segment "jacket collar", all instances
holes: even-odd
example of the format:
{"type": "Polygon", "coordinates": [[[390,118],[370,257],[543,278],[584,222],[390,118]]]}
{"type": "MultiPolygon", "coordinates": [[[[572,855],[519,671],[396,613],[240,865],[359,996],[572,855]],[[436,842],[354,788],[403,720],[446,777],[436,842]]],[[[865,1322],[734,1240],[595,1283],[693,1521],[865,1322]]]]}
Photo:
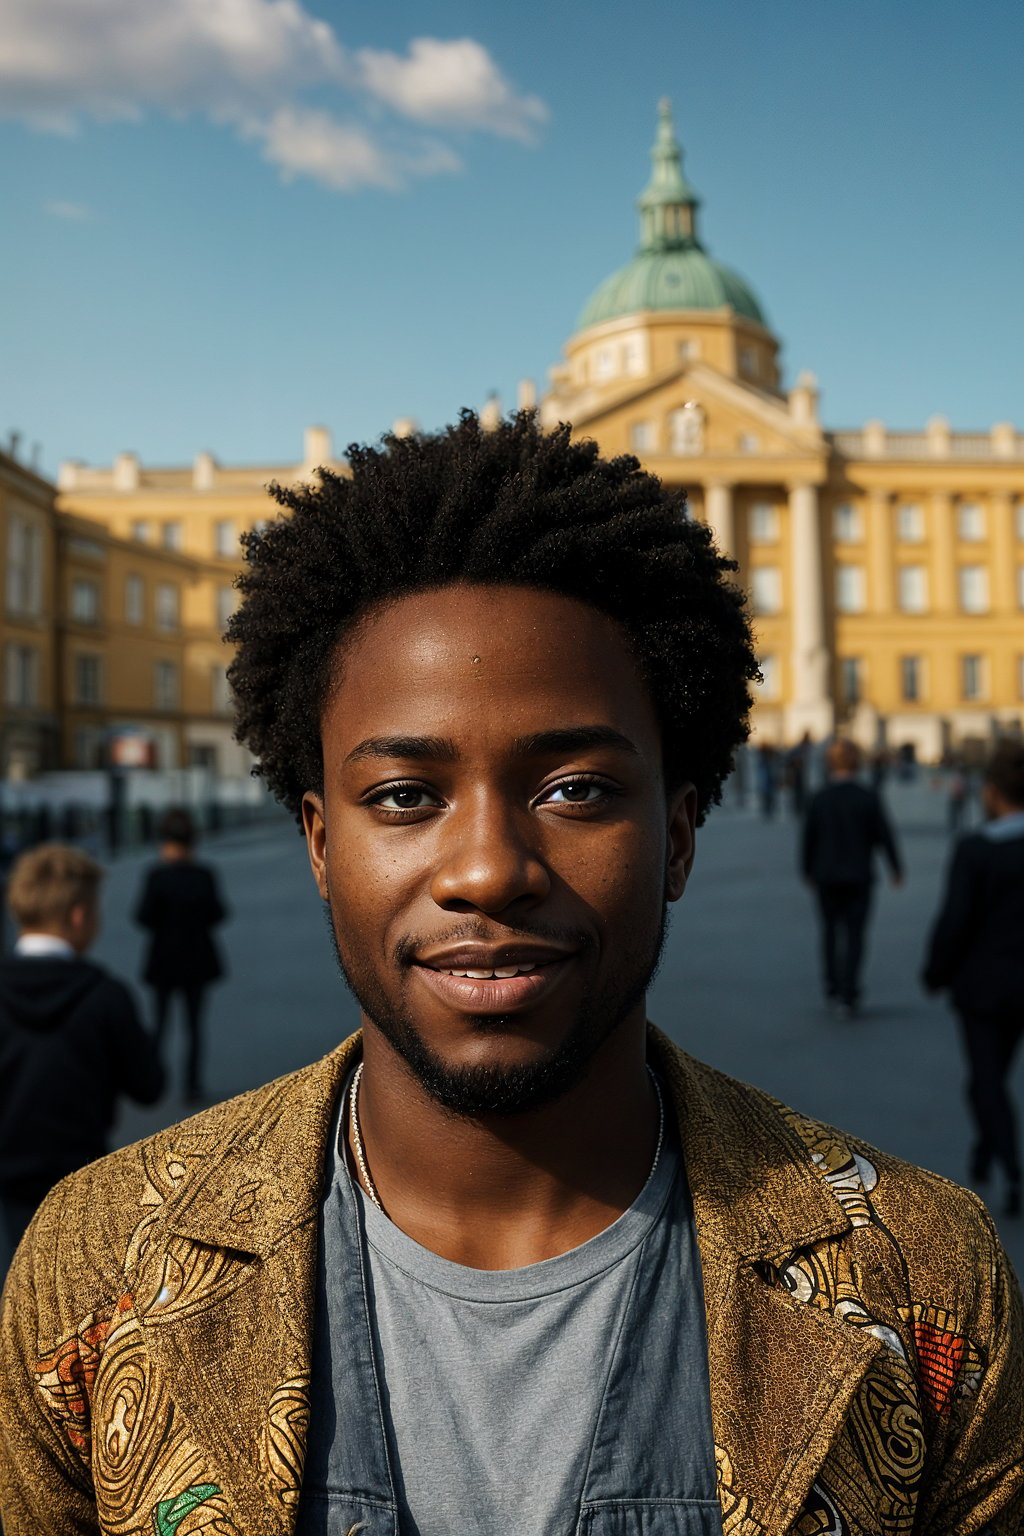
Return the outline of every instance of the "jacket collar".
{"type": "MultiPolygon", "coordinates": [[[[676,1112],[700,1247],[706,1308],[713,1422],[730,1536],[781,1536],[790,1529],[847,1415],[851,1401],[881,1346],[878,1340],[824,1312],[798,1303],[766,1277],[798,1249],[848,1234],[851,1223],[797,1136],[769,1098],[693,1060],[652,1028],[649,1054],[670,1090],[676,1112]]],[[[231,1422],[267,1431],[268,1396],[280,1381],[300,1381],[309,1370],[316,1266],[316,1229],[326,1146],[341,1085],[361,1052],[358,1034],[316,1064],[252,1095],[248,1119],[234,1106],[224,1125],[230,1139],[210,1160],[206,1175],[171,1198],[165,1211],[168,1234],[265,1260],[286,1241],[291,1262],[284,1266],[246,1265],[250,1270],[275,1269],[275,1290],[243,1285],[223,1305],[218,1335],[218,1368],[237,1355],[230,1379],[238,1385],[231,1422]],[[253,1320],[254,1307],[276,1314],[253,1320]]],[[[212,1448],[220,1443],[223,1417],[210,1377],[211,1312],[183,1320],[165,1340],[176,1380],[189,1383],[187,1408],[212,1448]]],[[[241,1450],[237,1433],[220,1446],[231,1475],[230,1494],[253,1527],[290,1533],[294,1506],[280,1510],[282,1524],[270,1527],[265,1469],[241,1450]]]]}

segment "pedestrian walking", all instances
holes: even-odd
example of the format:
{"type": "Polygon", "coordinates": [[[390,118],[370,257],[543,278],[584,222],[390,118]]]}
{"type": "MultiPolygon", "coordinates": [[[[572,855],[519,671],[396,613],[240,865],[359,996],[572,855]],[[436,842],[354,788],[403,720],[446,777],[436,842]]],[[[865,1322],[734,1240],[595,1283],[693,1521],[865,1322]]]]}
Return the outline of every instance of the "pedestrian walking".
{"type": "Polygon", "coordinates": [[[777,802],[779,782],[779,760],[776,748],[769,743],[763,743],[757,748],[756,769],[756,781],[759,807],[763,819],[769,820],[774,817],[777,802]]]}
{"type": "Polygon", "coordinates": [[[836,739],[825,753],[829,780],[810,800],[802,832],[801,863],[803,877],[816,891],[820,915],[825,998],[849,1018],[855,1017],[861,1003],[861,976],[875,874],[875,857],[878,852],[887,860],[894,886],[902,883],[903,868],[896,840],[878,792],[857,782],[861,761],[859,748],[847,739],[836,739]]]}
{"type": "Polygon", "coordinates": [[[164,814],[158,828],[160,862],[148,869],[133,919],[151,933],[142,976],[153,992],[155,1031],[158,1046],[162,1045],[175,995],[181,998],[187,1035],[186,1065],[184,1087],[186,1100],[196,1101],[203,1097],[203,1010],[209,986],[224,975],[224,966],[211,932],[228,917],[213,869],[194,858],[197,830],[191,814],[185,808],[172,808],[164,814]]]}
{"type": "Polygon", "coordinates": [[[54,842],[33,848],[14,862],[6,896],[18,930],[13,954],[0,959],[0,1279],[35,1209],[55,1182],[106,1153],[120,1095],[146,1105],[158,1100],[164,1080],[152,1039],[142,1026],[128,988],[85,956],[100,927],[99,890],[103,871],[85,852],[54,842]]]}
{"type": "Polygon", "coordinates": [[[249,540],[231,674],[241,732],[269,785],[303,825],[311,868],[363,1026],[322,1060],[102,1160],[38,1213],[6,1290],[0,1334],[0,1510],[15,1536],[189,1531],[300,1536],[348,1533],[634,1536],[1019,1533],[1024,1523],[1024,1321],[1016,1281],[989,1220],[968,1194],[696,1061],[647,1023],[646,993],[660,954],[668,905],[684,897],[700,826],[744,737],[757,656],[739,595],[706,527],[650,474],[524,412],[485,431],[469,412],[450,430],[350,450],[346,472],[275,492],[291,512],[249,540]]]}
{"type": "Polygon", "coordinates": [[[947,803],[947,823],[949,832],[955,835],[960,832],[964,823],[970,800],[971,786],[970,778],[964,767],[955,765],[949,780],[947,803]]]}
{"type": "Polygon", "coordinates": [[[1024,744],[1006,741],[998,746],[986,768],[981,794],[987,822],[958,841],[949,869],[942,905],[931,933],[922,979],[929,992],[947,991],[957,1015],[968,1068],[967,1093],[975,1135],[970,1162],[970,1177],[974,1183],[985,1183],[999,1164],[1006,1181],[1005,1214],[1021,1214],[1021,1160],[1016,1116],[1007,1081],[1024,1029],[1024,744]]]}
{"type": "Polygon", "coordinates": [[[809,731],[805,731],[799,741],[788,752],[786,758],[786,782],[790,791],[791,807],[794,815],[800,818],[805,813],[808,796],[811,762],[813,751],[813,741],[809,731]]]}

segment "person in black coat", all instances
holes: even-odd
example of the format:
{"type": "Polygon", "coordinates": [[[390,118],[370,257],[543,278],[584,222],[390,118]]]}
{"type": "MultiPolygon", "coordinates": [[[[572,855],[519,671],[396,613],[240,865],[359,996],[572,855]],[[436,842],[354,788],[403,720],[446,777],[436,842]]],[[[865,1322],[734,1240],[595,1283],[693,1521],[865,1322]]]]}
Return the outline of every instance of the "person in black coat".
{"type": "Polygon", "coordinates": [[[896,840],[878,793],[857,782],[861,754],[854,743],[839,738],[829,746],[826,758],[830,781],[810,798],[802,833],[801,860],[803,878],[815,888],[821,917],[824,979],[827,999],[841,1009],[845,1016],[854,1017],[859,1005],[866,929],[871,907],[876,853],[881,852],[889,865],[893,885],[902,884],[903,868],[896,840]]]}
{"type": "Polygon", "coordinates": [[[156,1039],[160,1043],[168,1020],[171,1000],[176,991],[182,995],[188,1038],[185,1086],[186,1099],[197,1100],[203,1097],[201,1070],[202,1050],[202,1010],[207,987],[224,974],[224,967],[210,931],[228,916],[212,869],[194,860],[196,827],[188,810],[173,808],[165,813],[158,828],[161,861],[148,870],[134,916],[137,923],[152,933],[142,975],[154,992],[156,1039]]]}
{"type": "Polygon", "coordinates": [[[959,840],[951,862],[943,902],[930,937],[922,979],[929,992],[948,990],[959,1018],[968,1067],[968,1099],[976,1132],[969,1173],[979,1184],[988,1180],[994,1163],[1000,1163],[1007,1179],[1005,1214],[1021,1214],[1021,1162],[1015,1113],[1007,1081],[1024,1028],[1024,745],[1007,741],[998,746],[987,768],[981,796],[987,824],[959,840]]]}
{"type": "Polygon", "coordinates": [[[153,1040],[140,1023],[132,996],[123,984],[84,956],[98,931],[100,867],[80,849],[49,843],[22,855],[11,872],[7,898],[19,931],[13,954],[0,959],[0,1279],[35,1209],[56,1181],[106,1153],[120,1094],[146,1105],[159,1099],[164,1076],[153,1040]]]}

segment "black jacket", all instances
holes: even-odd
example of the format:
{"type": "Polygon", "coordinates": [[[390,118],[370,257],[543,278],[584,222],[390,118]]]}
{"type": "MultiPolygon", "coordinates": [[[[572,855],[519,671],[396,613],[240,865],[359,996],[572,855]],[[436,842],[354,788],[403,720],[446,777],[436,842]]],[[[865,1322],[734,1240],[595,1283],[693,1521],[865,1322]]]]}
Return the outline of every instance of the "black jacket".
{"type": "Polygon", "coordinates": [[[810,800],[804,822],[801,855],[802,872],[805,878],[819,885],[868,884],[874,878],[874,855],[876,848],[884,855],[894,876],[902,876],[902,866],[894,835],[879,795],[854,780],[837,780],[818,790],[810,800]]]}
{"type": "Polygon", "coordinates": [[[0,1193],[19,1200],[38,1200],[63,1176],[105,1154],[119,1094],[145,1104],[156,1102],[163,1088],[163,1074],[152,1038],[142,1029],[130,992],[100,967],[82,958],[11,956],[0,960],[0,1193]]]}
{"type": "Polygon", "coordinates": [[[162,862],[149,870],[134,916],[137,923],[153,933],[143,972],[143,980],[158,988],[202,986],[220,977],[224,969],[209,930],[226,919],[227,911],[221,899],[213,872],[207,866],[187,860],[162,862]]]}
{"type": "Polygon", "coordinates": [[[948,874],[943,903],[931,935],[923,976],[924,984],[932,989],[949,988],[956,1007],[965,1012],[1024,1008],[1024,833],[1010,837],[991,836],[984,830],[966,835],[956,846],[948,874]]]}

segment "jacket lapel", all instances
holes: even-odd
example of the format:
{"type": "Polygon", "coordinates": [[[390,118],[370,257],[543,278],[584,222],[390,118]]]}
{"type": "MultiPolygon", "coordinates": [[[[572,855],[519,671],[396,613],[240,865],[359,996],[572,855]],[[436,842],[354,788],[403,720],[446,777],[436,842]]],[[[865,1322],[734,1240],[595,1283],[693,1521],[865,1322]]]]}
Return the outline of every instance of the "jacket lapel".
{"type": "Polygon", "coordinates": [[[262,1536],[285,1536],[293,1530],[308,1430],[308,1396],[317,1254],[317,1220],[325,1154],[338,1093],[360,1045],[355,1036],[321,1062],[253,1096],[253,1110],[202,1183],[168,1204],[160,1249],[165,1273],[150,1280],[151,1302],[140,1304],[156,1370],[172,1385],[176,1407],[191,1441],[201,1449],[240,1531],[259,1531],[262,1536]]]}
{"type": "Polygon", "coordinates": [[[651,1050],[670,1085],[676,1105],[701,1254],[707,1318],[712,1411],[726,1533],[784,1536],[799,1514],[871,1362],[883,1346],[878,1339],[818,1309],[800,1303],[766,1278],[797,1250],[850,1231],[850,1222],[792,1131],[768,1100],[691,1059],[652,1029],[651,1050]]]}

